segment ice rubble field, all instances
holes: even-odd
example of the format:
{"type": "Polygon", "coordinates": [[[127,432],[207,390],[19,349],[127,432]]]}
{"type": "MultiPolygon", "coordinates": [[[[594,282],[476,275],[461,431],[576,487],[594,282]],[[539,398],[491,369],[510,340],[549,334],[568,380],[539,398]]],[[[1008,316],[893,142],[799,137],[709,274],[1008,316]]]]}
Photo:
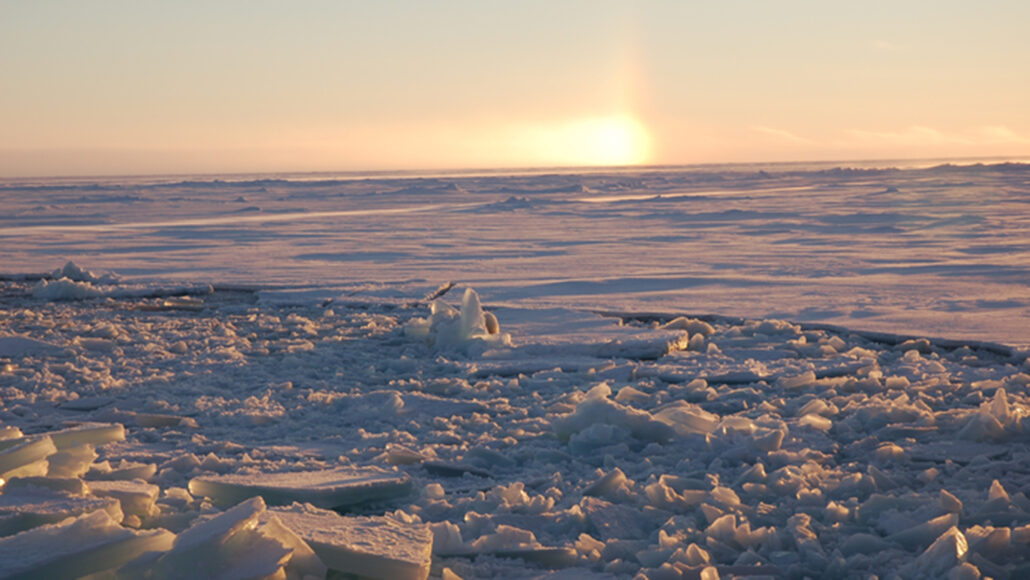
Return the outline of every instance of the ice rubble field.
{"type": "Polygon", "coordinates": [[[1030,416],[1027,324],[1027,169],[1021,165],[912,170],[484,176],[445,180],[64,185],[10,185],[1,189],[6,274],[0,284],[0,577],[182,578],[431,577],[658,578],[808,577],[1019,578],[1030,575],[1030,416]]]}

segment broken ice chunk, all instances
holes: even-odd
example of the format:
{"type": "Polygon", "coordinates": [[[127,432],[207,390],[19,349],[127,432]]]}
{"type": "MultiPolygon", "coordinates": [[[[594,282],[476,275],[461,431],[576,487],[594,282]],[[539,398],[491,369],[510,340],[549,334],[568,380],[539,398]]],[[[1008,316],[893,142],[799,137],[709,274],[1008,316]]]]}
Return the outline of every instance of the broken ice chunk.
{"type": "Polygon", "coordinates": [[[71,447],[56,453],[48,457],[48,466],[47,477],[81,477],[86,473],[93,462],[98,456],[93,446],[88,444],[84,444],[71,447]]]}
{"type": "Polygon", "coordinates": [[[121,523],[123,516],[119,502],[111,498],[99,498],[76,496],[68,493],[36,486],[19,486],[14,489],[5,491],[0,497],[0,536],[14,534],[38,526],[58,522],[67,518],[78,516],[84,513],[102,510],[108,513],[115,521],[121,523]]]}
{"type": "Polygon", "coordinates": [[[776,385],[780,388],[789,390],[800,389],[814,385],[817,379],[814,371],[809,370],[798,375],[790,376],[782,376],[776,381],[776,385]]]}
{"type": "Polygon", "coordinates": [[[116,408],[110,408],[97,415],[98,420],[115,421],[126,424],[132,424],[145,428],[157,428],[174,427],[195,428],[199,426],[194,418],[176,415],[156,413],[144,413],[120,410],[116,408]]]}
{"type": "Polygon", "coordinates": [[[968,555],[968,542],[963,533],[953,526],[942,534],[924,551],[912,562],[901,570],[905,576],[915,578],[936,578],[943,577],[946,572],[963,563],[968,555]]]}
{"type": "Polygon", "coordinates": [[[682,478],[663,474],[656,482],[649,484],[645,487],[645,495],[651,505],[663,509],[683,509],[692,507],[709,498],[709,492],[703,489],[703,484],[682,478]]]}
{"type": "Polygon", "coordinates": [[[963,507],[961,500],[943,488],[940,493],[940,498],[939,502],[942,509],[950,513],[961,514],[963,507]]]}
{"type": "Polygon", "coordinates": [[[554,548],[541,545],[537,540],[533,532],[513,526],[500,524],[495,531],[481,536],[455,552],[435,551],[439,556],[450,557],[460,556],[467,557],[475,557],[481,554],[486,554],[503,558],[515,558],[553,568],[568,566],[574,563],[578,556],[574,548],[554,548]]]}
{"type": "Polygon", "coordinates": [[[627,478],[622,470],[617,467],[583,489],[583,496],[610,496],[620,491],[624,494],[631,493],[632,482],[627,478]]]}
{"type": "Polygon", "coordinates": [[[199,522],[177,536],[169,550],[154,562],[150,575],[155,580],[186,578],[252,578],[283,577],[282,571],[293,551],[276,538],[263,532],[258,525],[258,518],[265,510],[265,505],[260,497],[255,497],[209,519],[199,522]]]}
{"type": "Polygon", "coordinates": [[[411,465],[424,461],[425,457],[421,454],[400,444],[389,443],[386,449],[386,461],[392,465],[411,465]]]}
{"type": "Polygon", "coordinates": [[[106,461],[93,464],[90,469],[85,475],[87,479],[94,480],[128,480],[137,479],[148,480],[156,474],[157,468],[156,464],[134,462],[125,460],[121,460],[118,464],[112,465],[106,461]]]}
{"type": "Polygon", "coordinates": [[[408,495],[413,489],[411,478],[405,473],[374,468],[353,468],[347,467],[330,470],[266,474],[233,474],[196,477],[189,482],[189,490],[193,495],[209,497],[218,506],[230,506],[252,497],[261,496],[269,505],[287,505],[297,501],[309,503],[319,507],[331,508],[373,501],[387,500],[408,495]]]}
{"type": "Polygon", "coordinates": [[[926,522],[888,536],[888,540],[894,541],[908,549],[913,550],[930,544],[948,529],[958,524],[959,518],[958,514],[949,513],[930,520],[926,522]]]}
{"type": "Polygon", "coordinates": [[[79,445],[86,444],[97,446],[107,443],[125,440],[125,430],[123,425],[115,423],[85,423],[65,429],[46,433],[52,440],[55,446],[60,451],[79,445]]]}
{"type": "Polygon", "coordinates": [[[600,538],[606,541],[613,539],[641,539],[646,538],[655,524],[640,510],[625,504],[616,504],[591,497],[585,497],[579,505],[589,523],[600,538]]]}
{"type": "Polygon", "coordinates": [[[715,334],[715,329],[708,323],[698,319],[690,318],[681,316],[674,319],[660,327],[667,330],[682,330],[686,331],[692,336],[696,334],[701,334],[704,338],[715,334]]]}
{"type": "Polygon", "coordinates": [[[992,483],[989,489],[988,498],[989,503],[994,501],[1008,503],[1011,501],[1009,495],[1000,482],[996,478],[992,483]]]}
{"type": "Polygon", "coordinates": [[[971,414],[965,426],[960,430],[958,437],[962,439],[983,441],[988,440],[1004,440],[1015,432],[1021,431],[1022,425],[1022,419],[1029,413],[1025,406],[1009,402],[1005,388],[999,388],[992,399],[981,404],[978,412],[971,414]]]}
{"type": "Polygon", "coordinates": [[[109,497],[117,499],[120,503],[123,513],[127,515],[135,515],[139,517],[145,517],[153,515],[155,502],[160,491],[158,486],[139,480],[133,481],[114,481],[98,481],[90,482],[89,487],[91,493],[98,497],[109,497]]]}
{"type": "Polygon", "coordinates": [[[826,432],[830,430],[832,426],[832,420],[817,414],[807,414],[798,419],[798,424],[803,427],[809,427],[816,430],[826,432]]]}
{"type": "Polygon", "coordinates": [[[676,431],[647,412],[618,403],[610,399],[611,389],[607,384],[601,383],[591,388],[582,402],[578,403],[573,413],[557,418],[552,423],[558,439],[569,440],[572,435],[585,431],[595,425],[608,425],[625,429],[636,438],[648,441],[663,442],[672,438],[676,431]]]}
{"type": "Polygon", "coordinates": [[[58,492],[76,496],[83,496],[88,493],[88,489],[83,481],[78,478],[27,477],[19,477],[9,480],[3,487],[3,494],[41,493],[58,492]]]}
{"type": "Polygon", "coordinates": [[[307,504],[295,503],[287,507],[274,508],[268,512],[279,519],[285,527],[295,533],[309,545],[321,561],[329,568],[343,573],[387,580],[424,580],[428,576],[431,562],[433,535],[428,525],[403,523],[388,517],[347,517],[307,504]]]}
{"type": "Polygon", "coordinates": [[[165,530],[136,531],[121,527],[106,511],[98,510],[85,515],[29,530],[0,540],[0,560],[3,564],[3,577],[9,579],[24,579],[45,578],[49,579],[76,578],[103,571],[115,569],[146,552],[169,550],[175,535],[165,530]]]}
{"type": "Polygon", "coordinates": [[[262,516],[261,532],[265,535],[276,539],[292,552],[285,569],[287,580],[301,579],[306,580],[313,578],[318,579],[325,578],[328,569],[309,544],[291,529],[284,525],[279,517],[266,511],[262,516]]]}
{"type": "Polygon", "coordinates": [[[857,554],[870,554],[884,550],[889,548],[891,544],[880,537],[864,533],[856,533],[848,538],[841,546],[841,552],[846,556],[851,556],[857,554]]]}
{"type": "Polygon", "coordinates": [[[760,451],[770,452],[779,450],[787,433],[785,425],[782,429],[758,429],[754,434],[752,440],[754,447],[760,451]]]}
{"type": "Polygon", "coordinates": [[[719,423],[719,416],[708,412],[696,405],[681,400],[664,407],[654,414],[655,419],[670,426],[679,434],[711,434],[719,423]]]}
{"type": "Polygon", "coordinates": [[[17,440],[16,444],[0,452],[0,478],[6,479],[10,477],[9,472],[44,459],[57,452],[57,448],[49,436],[37,439],[17,440]]]}

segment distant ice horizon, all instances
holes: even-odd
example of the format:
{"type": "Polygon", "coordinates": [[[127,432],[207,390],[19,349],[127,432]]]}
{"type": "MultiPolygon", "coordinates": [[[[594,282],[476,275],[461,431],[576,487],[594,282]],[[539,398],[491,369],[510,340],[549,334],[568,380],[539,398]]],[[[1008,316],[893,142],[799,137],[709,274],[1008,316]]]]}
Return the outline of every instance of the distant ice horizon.
{"type": "Polygon", "coordinates": [[[680,171],[731,171],[743,168],[771,171],[807,171],[836,168],[847,169],[923,169],[941,165],[1001,164],[1005,163],[1030,164],[1030,155],[994,155],[980,156],[896,157],[817,160],[777,161],[740,161],[661,164],[616,165],[476,167],[313,170],[294,171],[287,169],[261,171],[175,172],[58,173],[31,175],[0,175],[0,186],[42,183],[69,184],[85,182],[109,184],[125,183],[152,184],[185,181],[204,181],[213,180],[233,182],[278,179],[294,181],[352,180],[382,178],[426,178],[541,175],[552,174],[564,175],[573,174],[680,171]]]}

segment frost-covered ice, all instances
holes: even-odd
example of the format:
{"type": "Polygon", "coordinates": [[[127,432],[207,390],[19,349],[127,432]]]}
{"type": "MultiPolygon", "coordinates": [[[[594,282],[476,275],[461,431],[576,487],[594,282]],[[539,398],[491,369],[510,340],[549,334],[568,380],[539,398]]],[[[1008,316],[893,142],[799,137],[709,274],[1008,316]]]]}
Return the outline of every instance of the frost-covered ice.
{"type": "Polygon", "coordinates": [[[116,573],[123,577],[318,577],[361,561],[416,577],[688,578],[777,577],[1020,578],[1030,573],[1030,529],[1028,313],[1025,198],[1030,174],[1022,165],[914,170],[492,176],[443,180],[126,184],[1,189],[7,275],[0,277],[0,466],[1,570],[116,573]],[[346,546],[357,537],[381,538],[384,527],[397,532],[391,558],[346,546]],[[4,545],[17,545],[43,555],[14,568],[4,545]],[[364,477],[397,492],[372,496],[348,486],[364,477]],[[297,500],[337,508],[271,507],[297,500]],[[43,291],[56,283],[88,293],[43,291]],[[261,209],[237,213],[237,197],[261,209]]]}

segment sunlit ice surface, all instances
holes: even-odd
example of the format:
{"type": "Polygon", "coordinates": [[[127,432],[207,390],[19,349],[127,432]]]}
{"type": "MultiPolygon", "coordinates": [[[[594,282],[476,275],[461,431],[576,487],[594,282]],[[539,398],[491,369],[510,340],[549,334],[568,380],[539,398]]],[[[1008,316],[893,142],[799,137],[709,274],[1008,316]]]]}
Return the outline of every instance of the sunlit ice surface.
{"type": "MultiPolygon", "coordinates": [[[[1026,343],[1030,309],[1024,282],[1030,278],[1030,223],[1022,204],[1027,194],[1026,165],[841,170],[826,164],[814,166],[729,166],[687,169],[584,170],[441,175],[419,178],[384,175],[367,179],[213,178],[62,182],[58,185],[9,184],[0,189],[0,234],[7,272],[48,272],[67,260],[132,277],[291,287],[310,286],[361,296],[415,296],[450,280],[477,287],[485,301],[647,311],[714,313],[832,323],[865,329],[1026,343]]],[[[631,155],[619,135],[632,134],[631,124],[588,122],[558,133],[587,144],[593,135],[602,155],[631,155]]]]}

